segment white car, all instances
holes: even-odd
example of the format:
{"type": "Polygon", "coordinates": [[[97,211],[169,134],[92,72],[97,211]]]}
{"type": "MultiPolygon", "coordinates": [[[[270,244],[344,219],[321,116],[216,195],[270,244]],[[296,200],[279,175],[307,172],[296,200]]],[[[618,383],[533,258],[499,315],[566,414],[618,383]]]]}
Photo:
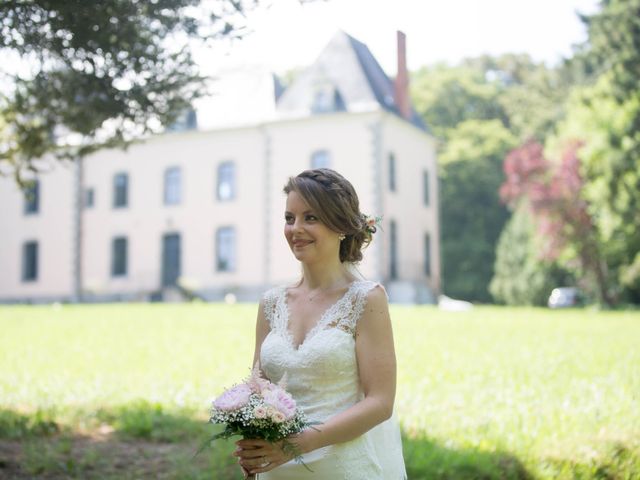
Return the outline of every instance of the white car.
{"type": "Polygon", "coordinates": [[[548,300],[548,308],[563,308],[576,306],[581,303],[580,290],[574,287],[560,287],[552,290],[548,300]]]}

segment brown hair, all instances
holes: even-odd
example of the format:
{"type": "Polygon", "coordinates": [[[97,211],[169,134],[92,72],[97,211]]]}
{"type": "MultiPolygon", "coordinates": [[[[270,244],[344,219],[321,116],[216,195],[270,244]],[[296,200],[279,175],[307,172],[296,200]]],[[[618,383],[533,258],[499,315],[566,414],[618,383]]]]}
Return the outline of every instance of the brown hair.
{"type": "Polygon", "coordinates": [[[286,195],[293,191],[297,192],[312,209],[322,223],[335,232],[345,234],[345,239],[340,242],[339,256],[340,262],[358,263],[363,258],[362,249],[372,241],[372,235],[376,230],[375,226],[367,226],[366,217],[360,212],[358,197],[351,183],[334,170],[325,168],[304,171],[295,177],[290,177],[283,190],[286,195]]]}

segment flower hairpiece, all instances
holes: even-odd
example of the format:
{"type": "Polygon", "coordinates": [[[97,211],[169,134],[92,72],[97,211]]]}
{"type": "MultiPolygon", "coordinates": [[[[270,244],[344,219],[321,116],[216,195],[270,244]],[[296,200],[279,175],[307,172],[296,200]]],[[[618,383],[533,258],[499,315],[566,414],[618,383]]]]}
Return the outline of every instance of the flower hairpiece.
{"type": "Polygon", "coordinates": [[[363,214],[363,219],[365,223],[365,228],[368,232],[372,233],[376,233],[378,226],[380,229],[383,217],[381,216],[371,216],[363,214]]]}

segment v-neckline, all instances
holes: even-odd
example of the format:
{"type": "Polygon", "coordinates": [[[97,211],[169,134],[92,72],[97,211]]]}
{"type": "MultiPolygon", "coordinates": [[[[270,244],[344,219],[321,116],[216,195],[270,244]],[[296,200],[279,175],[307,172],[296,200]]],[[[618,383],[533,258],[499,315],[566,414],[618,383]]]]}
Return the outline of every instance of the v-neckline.
{"type": "Polygon", "coordinates": [[[283,322],[284,332],[291,348],[296,352],[309,341],[324,322],[327,315],[340,303],[345,299],[355,285],[360,280],[354,280],[349,285],[346,291],[332,304],[328,306],[313,326],[304,335],[301,342],[296,346],[294,343],[294,338],[289,328],[290,318],[290,312],[288,298],[288,287],[284,288],[282,299],[283,303],[283,309],[285,317],[285,321],[283,322]]]}

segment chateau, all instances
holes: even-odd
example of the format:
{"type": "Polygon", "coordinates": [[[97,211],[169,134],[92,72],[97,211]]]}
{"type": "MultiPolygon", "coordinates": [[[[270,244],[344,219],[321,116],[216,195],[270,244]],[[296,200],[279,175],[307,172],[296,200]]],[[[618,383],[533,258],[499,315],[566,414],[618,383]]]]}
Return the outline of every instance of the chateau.
{"type": "MultiPolygon", "coordinates": [[[[310,168],[325,166],[336,169],[352,182],[360,198],[362,212],[384,218],[358,269],[364,277],[384,283],[392,302],[431,302],[440,291],[440,258],[436,142],[410,104],[403,33],[398,32],[398,71],[394,82],[387,76],[366,46],[343,32],[338,32],[313,64],[299,73],[285,90],[275,76],[248,77],[265,93],[254,111],[246,100],[230,110],[227,124],[207,126],[198,108],[172,129],[122,150],[102,150],[73,164],[46,162],[27,196],[8,178],[0,178],[0,302],[158,300],[192,295],[217,301],[232,293],[238,300],[256,300],[267,287],[297,280],[300,269],[283,236],[285,196],[281,191],[288,177],[310,168]],[[255,115],[243,119],[239,108],[255,115]]],[[[224,102],[226,98],[212,98],[210,106],[224,102]]]]}

